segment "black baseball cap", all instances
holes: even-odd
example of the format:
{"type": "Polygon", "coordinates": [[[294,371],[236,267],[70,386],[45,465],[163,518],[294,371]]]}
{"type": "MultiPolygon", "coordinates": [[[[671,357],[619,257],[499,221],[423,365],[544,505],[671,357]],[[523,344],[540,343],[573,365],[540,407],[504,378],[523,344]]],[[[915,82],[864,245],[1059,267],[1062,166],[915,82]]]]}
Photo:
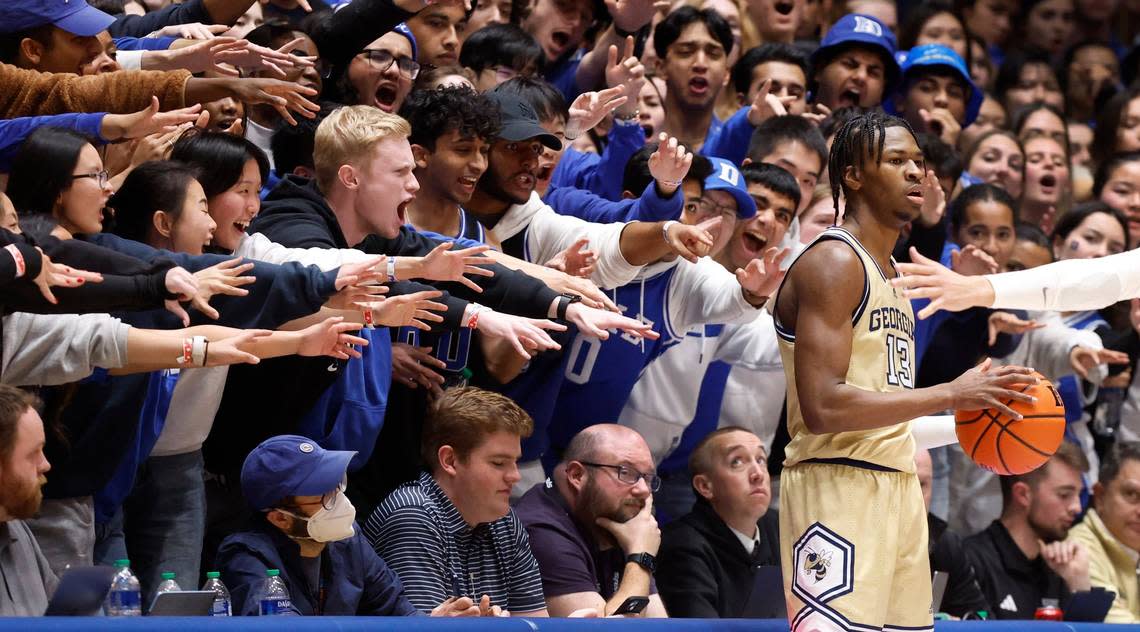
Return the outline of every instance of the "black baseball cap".
{"type": "Polygon", "coordinates": [[[562,143],[556,136],[550,133],[541,126],[535,110],[525,101],[517,95],[496,91],[492,91],[485,94],[499,106],[501,121],[501,128],[498,137],[504,140],[515,142],[534,138],[550,149],[557,150],[562,149],[562,143]]]}

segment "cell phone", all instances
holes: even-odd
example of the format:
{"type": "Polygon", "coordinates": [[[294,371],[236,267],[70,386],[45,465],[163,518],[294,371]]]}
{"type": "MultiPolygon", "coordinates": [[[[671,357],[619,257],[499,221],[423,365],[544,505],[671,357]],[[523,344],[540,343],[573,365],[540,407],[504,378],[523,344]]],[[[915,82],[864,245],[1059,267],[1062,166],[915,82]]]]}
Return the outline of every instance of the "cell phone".
{"type": "Polygon", "coordinates": [[[631,596],[624,601],[611,615],[636,615],[642,613],[649,603],[649,597],[645,596],[631,596]]]}

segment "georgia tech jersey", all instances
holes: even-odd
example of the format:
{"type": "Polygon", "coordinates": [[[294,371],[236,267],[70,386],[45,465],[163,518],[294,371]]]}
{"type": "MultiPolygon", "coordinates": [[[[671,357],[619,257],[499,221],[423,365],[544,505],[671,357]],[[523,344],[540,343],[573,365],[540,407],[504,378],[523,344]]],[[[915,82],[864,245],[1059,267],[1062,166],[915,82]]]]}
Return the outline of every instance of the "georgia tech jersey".
{"type": "MultiPolygon", "coordinates": [[[[808,248],[826,240],[839,240],[849,245],[859,256],[864,272],[863,298],[852,316],[853,334],[850,361],[846,376],[846,384],[871,391],[888,392],[913,389],[917,368],[914,364],[914,317],[909,301],[893,288],[878,263],[851,233],[839,227],[832,227],[823,232],[808,248]]],[[[809,459],[851,459],[907,472],[914,472],[915,444],[911,435],[910,421],[873,430],[820,434],[811,434],[804,422],[795,379],[795,334],[776,319],[779,348],[787,380],[787,419],[790,441],[785,451],[785,467],[809,459]]]]}

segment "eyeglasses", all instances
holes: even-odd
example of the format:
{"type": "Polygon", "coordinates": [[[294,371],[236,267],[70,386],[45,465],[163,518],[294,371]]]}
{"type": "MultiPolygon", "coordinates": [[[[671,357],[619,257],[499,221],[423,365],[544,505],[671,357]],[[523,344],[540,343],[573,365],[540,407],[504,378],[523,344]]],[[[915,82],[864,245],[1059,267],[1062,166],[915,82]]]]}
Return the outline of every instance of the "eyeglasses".
{"type": "Polygon", "coordinates": [[[73,179],[91,178],[96,180],[99,187],[104,187],[108,182],[110,177],[108,171],[104,170],[99,172],[86,174],[77,174],[72,176],[73,179]]]}
{"type": "MultiPolygon", "coordinates": [[[[347,480],[342,478],[342,482],[333,490],[322,495],[321,499],[319,503],[325,510],[331,511],[339,494],[343,492],[347,486],[347,480]]],[[[306,503],[293,503],[297,507],[316,505],[319,502],[308,502],[306,503]]]]}
{"type": "Polygon", "coordinates": [[[395,57],[391,52],[381,49],[366,49],[359,54],[365,56],[373,67],[382,72],[387,71],[395,61],[400,73],[411,80],[416,80],[421,68],[420,64],[411,58],[405,56],[395,57]]]}
{"type": "Polygon", "coordinates": [[[578,461],[584,465],[591,467],[612,469],[616,471],[616,477],[621,482],[630,485],[634,485],[644,479],[647,485],[652,492],[658,492],[661,486],[661,479],[655,474],[645,474],[625,465],[616,465],[604,464],[582,461],[578,461]]]}
{"type": "Polygon", "coordinates": [[[737,209],[735,205],[724,205],[714,202],[709,198],[702,198],[699,203],[700,208],[703,213],[711,215],[727,215],[735,218],[737,214],[737,209]]]}

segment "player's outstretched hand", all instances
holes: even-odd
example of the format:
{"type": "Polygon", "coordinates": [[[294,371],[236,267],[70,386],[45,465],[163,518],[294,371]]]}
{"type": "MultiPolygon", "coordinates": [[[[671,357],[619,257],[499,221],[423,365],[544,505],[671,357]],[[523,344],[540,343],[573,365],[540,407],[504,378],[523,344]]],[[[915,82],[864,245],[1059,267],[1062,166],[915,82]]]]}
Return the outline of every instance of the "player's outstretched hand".
{"type": "Polygon", "coordinates": [[[1011,408],[1005,401],[1035,402],[1037,398],[1010,388],[1017,385],[1036,384],[1038,380],[1033,374],[1033,369],[1025,367],[1012,365],[993,368],[991,359],[987,358],[982,363],[966,372],[953,381],[946,385],[950,390],[951,406],[954,410],[968,410],[996,409],[1014,419],[1022,419],[1022,415],[1011,408]]]}
{"type": "Polygon", "coordinates": [[[646,499],[641,511],[628,521],[620,523],[605,517],[596,517],[596,524],[613,535],[622,551],[627,555],[642,553],[657,554],[660,545],[661,535],[657,522],[652,512],[653,498],[650,493],[646,499]]]}
{"type": "Polygon", "coordinates": [[[478,330],[487,335],[508,341],[521,356],[529,360],[531,356],[531,351],[537,352],[562,348],[544,330],[565,331],[566,326],[549,320],[520,317],[491,310],[486,310],[479,313],[478,330]]]}
{"type": "Polygon", "coordinates": [[[913,246],[910,250],[911,263],[899,263],[895,266],[904,275],[891,281],[894,287],[905,289],[904,297],[908,299],[928,298],[931,302],[917,314],[919,318],[924,319],[940,310],[961,311],[971,307],[992,305],[994,298],[993,286],[982,276],[963,276],[918,253],[913,246]]]}
{"type": "Polygon", "coordinates": [[[579,303],[573,303],[568,308],[566,314],[566,320],[575,324],[583,335],[604,340],[609,338],[609,329],[618,329],[633,337],[654,340],[659,339],[659,334],[651,328],[650,324],[626,317],[618,313],[592,308],[579,303]]]}

